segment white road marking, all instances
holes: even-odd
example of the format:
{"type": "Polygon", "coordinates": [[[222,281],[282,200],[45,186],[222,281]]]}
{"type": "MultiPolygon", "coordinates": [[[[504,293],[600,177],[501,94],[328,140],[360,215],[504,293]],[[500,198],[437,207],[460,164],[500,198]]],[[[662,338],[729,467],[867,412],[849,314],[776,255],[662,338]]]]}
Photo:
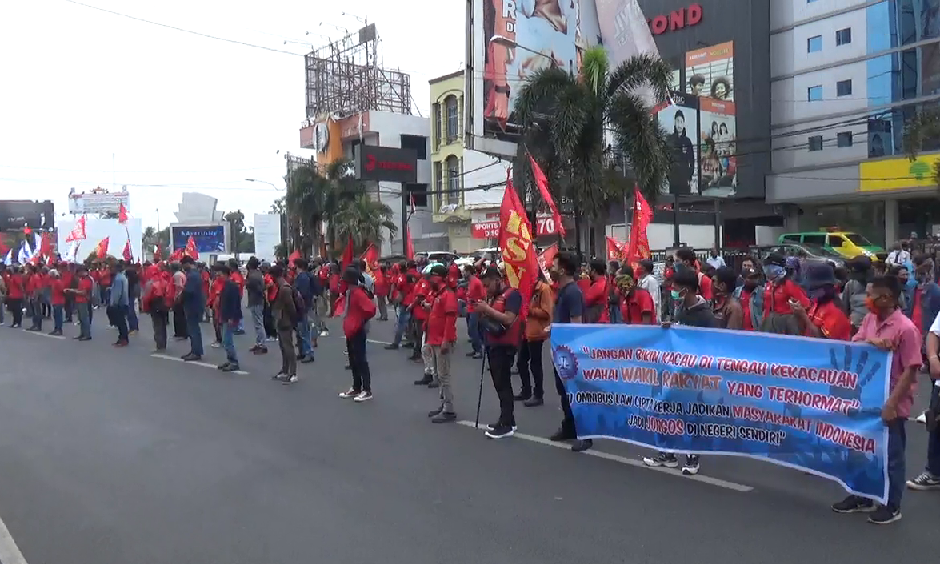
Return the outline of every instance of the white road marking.
{"type": "Polygon", "coordinates": [[[375,344],[384,345],[389,345],[392,343],[388,342],[371,339],[367,339],[367,342],[375,344]]]}
{"type": "MultiPolygon", "coordinates": [[[[656,471],[691,480],[739,492],[753,492],[753,487],[724,480],[699,474],[690,476],[683,475],[679,469],[647,467],[641,460],[629,458],[596,450],[589,450],[578,454],[597,457],[603,459],[642,469],[656,471]]],[[[568,442],[553,442],[545,438],[516,432],[513,437],[543,445],[567,450],[571,448],[568,442]]],[[[475,426],[473,421],[459,420],[458,424],[471,428],[475,426]]],[[[485,431],[485,426],[481,425],[480,430],[485,431]]]]}
{"type": "MultiPolygon", "coordinates": [[[[218,370],[217,366],[210,363],[198,361],[184,361],[182,358],[156,353],[150,355],[151,357],[156,358],[184,363],[186,364],[199,366],[218,370]]],[[[237,370],[239,371],[230,372],[230,374],[245,375],[249,375],[248,371],[237,370]]],[[[5,564],[1,560],[0,563],[5,564]]]]}
{"type": "Polygon", "coordinates": [[[0,519],[0,561],[3,564],[28,564],[18,547],[2,519],[0,519]]]}
{"type": "Polygon", "coordinates": [[[67,337],[56,335],[52,335],[39,331],[24,331],[22,332],[29,334],[37,335],[49,338],[63,340],[67,337]]]}

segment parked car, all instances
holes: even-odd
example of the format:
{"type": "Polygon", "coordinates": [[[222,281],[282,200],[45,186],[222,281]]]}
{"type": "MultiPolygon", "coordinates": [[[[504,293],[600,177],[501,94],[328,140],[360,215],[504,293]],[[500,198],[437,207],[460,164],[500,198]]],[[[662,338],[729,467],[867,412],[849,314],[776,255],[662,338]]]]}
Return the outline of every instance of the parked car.
{"type": "Polygon", "coordinates": [[[774,252],[787,256],[794,256],[804,259],[829,262],[836,268],[841,267],[845,265],[846,258],[840,254],[819,246],[808,244],[800,244],[788,243],[780,245],[752,248],[757,251],[758,256],[762,261],[769,253],[774,252]]]}
{"type": "Polygon", "coordinates": [[[853,258],[860,255],[866,255],[874,259],[876,253],[884,250],[880,247],[875,246],[863,236],[854,232],[840,230],[834,228],[820,231],[781,234],[778,240],[779,244],[807,244],[825,248],[846,258],[853,258]]]}

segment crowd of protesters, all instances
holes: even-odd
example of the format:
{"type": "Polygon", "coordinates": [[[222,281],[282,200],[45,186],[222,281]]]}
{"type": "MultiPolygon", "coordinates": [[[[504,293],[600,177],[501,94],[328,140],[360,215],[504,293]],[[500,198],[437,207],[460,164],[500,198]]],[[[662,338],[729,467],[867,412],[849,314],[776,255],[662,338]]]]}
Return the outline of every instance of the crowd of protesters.
{"type": "MultiPolygon", "coordinates": [[[[464,316],[471,348],[465,355],[487,367],[499,402],[499,419],[487,427],[486,435],[494,440],[512,436],[516,432],[515,404],[534,409],[544,404],[544,349],[553,325],[568,323],[682,325],[862,342],[894,351],[890,397],[881,414],[889,433],[888,455],[889,497],[884,507],[853,495],[831,506],[837,512],[869,511],[875,524],[898,520],[905,481],[905,422],[909,417],[919,372],[924,368],[934,382],[940,379],[940,290],[933,261],[899,244],[893,252],[874,261],[864,256],[849,260],[845,268],[773,254],[763,258],[746,257],[733,269],[714,251],[703,261],[690,249],[679,249],[660,270],[648,259],[631,266],[596,259],[584,264],[574,253],[560,252],[547,272],[540,271],[528,305],[497,263],[483,260],[464,267],[427,262],[427,258],[382,265],[355,260],[344,268],[332,261],[296,259],[271,265],[251,257],[243,273],[236,260],[206,266],[185,256],[179,263],[127,264],[120,260],[94,264],[18,265],[0,270],[0,290],[15,327],[22,327],[24,314],[32,323],[26,330],[42,332],[44,319],[53,318],[52,335],[63,336],[63,325],[77,318],[79,342],[91,340],[92,313],[102,307],[117,332],[116,347],[123,347],[138,328],[138,310],[152,318],[156,353],[165,352],[171,326],[174,339],[191,343],[183,361],[200,361],[204,354],[201,323],[212,323],[213,346],[225,349],[226,359],[218,368],[229,373],[241,371],[235,340],[249,322],[253,331],[252,355],[267,355],[269,343],[278,342],[282,367],[272,378],[287,385],[298,382],[298,363],[313,363],[318,337],[329,334],[323,318],[341,316],[352,386],[338,395],[360,403],[372,399],[371,373],[365,348],[371,320],[389,320],[388,308],[394,312],[395,333],[387,349],[404,349],[422,372],[413,384],[439,390],[438,400],[427,415],[434,424],[457,420],[451,374],[459,318],[464,316]],[[518,392],[512,374],[518,373],[518,392]]],[[[933,386],[931,410],[922,415],[931,430],[927,470],[906,482],[914,490],[940,489],[940,430],[935,423],[940,387],[933,386]]],[[[564,415],[551,441],[571,441],[574,452],[592,449],[592,441],[579,439],[567,393],[556,371],[553,378],[564,415]]],[[[687,475],[699,473],[700,457],[689,454],[681,463],[673,453],[657,453],[643,459],[647,466],[677,468],[687,475]]]]}

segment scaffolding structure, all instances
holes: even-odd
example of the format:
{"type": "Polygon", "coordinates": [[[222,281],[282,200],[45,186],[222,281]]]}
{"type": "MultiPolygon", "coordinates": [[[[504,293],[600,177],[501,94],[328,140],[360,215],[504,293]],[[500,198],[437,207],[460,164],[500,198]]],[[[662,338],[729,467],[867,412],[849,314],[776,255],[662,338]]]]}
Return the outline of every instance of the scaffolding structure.
{"type": "Polygon", "coordinates": [[[335,114],[346,116],[365,111],[385,111],[411,115],[410,76],[400,71],[382,68],[378,58],[378,41],[375,24],[370,24],[355,32],[305,55],[306,81],[306,118],[313,119],[335,114]]]}

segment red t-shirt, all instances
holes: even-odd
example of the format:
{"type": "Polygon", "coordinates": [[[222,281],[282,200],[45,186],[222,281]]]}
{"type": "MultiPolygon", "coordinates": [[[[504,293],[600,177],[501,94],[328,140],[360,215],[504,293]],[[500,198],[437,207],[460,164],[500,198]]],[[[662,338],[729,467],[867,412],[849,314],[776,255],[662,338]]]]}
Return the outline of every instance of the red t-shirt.
{"type": "Polygon", "coordinates": [[[621,302],[621,310],[625,324],[644,324],[642,316],[644,313],[649,314],[649,319],[645,324],[655,324],[655,307],[651,296],[647,290],[640,288],[635,288],[630,296],[621,302]]]}
{"type": "Polygon", "coordinates": [[[467,290],[468,312],[472,314],[475,310],[475,303],[484,300],[486,296],[486,290],[484,285],[477,275],[472,275],[469,279],[467,290]]]}
{"type": "MultiPolygon", "coordinates": [[[[850,341],[852,328],[849,317],[831,301],[819,307],[815,302],[807,312],[809,318],[812,323],[821,330],[824,336],[828,339],[850,341]]],[[[807,329],[806,336],[813,336],[807,329]]]]}
{"type": "Polygon", "coordinates": [[[78,293],[75,294],[75,303],[88,303],[89,301],[93,286],[93,280],[88,276],[79,278],[77,286],[78,293]]]}
{"type": "Polygon", "coordinates": [[[354,335],[362,328],[365,323],[375,315],[376,311],[376,307],[374,302],[361,287],[355,286],[349,294],[350,298],[348,304],[345,304],[346,311],[343,320],[343,325],[344,335],[348,338],[354,335]]]}
{"type": "Polygon", "coordinates": [[[587,291],[584,295],[584,304],[586,308],[601,306],[601,313],[597,323],[610,323],[609,309],[608,305],[609,301],[608,282],[606,277],[599,277],[596,281],[592,283],[587,291]]]}
{"type": "Polygon", "coordinates": [[[19,274],[12,274],[8,280],[7,287],[7,291],[9,299],[20,300],[25,298],[25,281],[23,275],[19,274]]]}
{"type": "Polygon", "coordinates": [[[268,274],[264,274],[264,282],[266,290],[267,299],[269,303],[273,304],[277,296],[278,290],[277,286],[272,277],[268,274]]]}
{"type": "Polygon", "coordinates": [[[439,346],[446,342],[451,343],[456,342],[456,324],[458,313],[458,303],[454,291],[449,288],[445,288],[434,295],[427,323],[427,345],[439,346]]]}
{"type": "Polygon", "coordinates": [[[577,282],[577,284],[582,293],[582,295],[586,297],[587,293],[590,289],[592,284],[590,278],[580,278],[577,282]]]}
{"type": "Polygon", "coordinates": [[[700,272],[698,275],[700,288],[699,293],[704,299],[709,300],[713,299],[712,281],[710,277],[707,276],[700,272]]]}
{"type": "Polygon", "coordinates": [[[765,317],[772,311],[778,314],[792,314],[792,309],[789,305],[788,301],[792,299],[800,303],[807,311],[811,305],[809,300],[801,288],[790,279],[786,279],[782,284],[775,284],[771,281],[766,284],[763,308],[765,317]]]}
{"type": "Polygon", "coordinates": [[[27,274],[25,281],[25,291],[28,296],[33,296],[39,286],[40,280],[40,274],[27,274]]]}
{"type": "Polygon", "coordinates": [[[751,317],[751,301],[752,291],[742,290],[740,298],[740,302],[743,310],[743,326],[744,330],[753,331],[754,329],[751,317]]]}
{"type": "Polygon", "coordinates": [[[51,304],[54,306],[58,305],[61,306],[65,304],[65,297],[64,290],[67,286],[62,278],[57,279],[51,279],[51,304]]]}
{"type": "Polygon", "coordinates": [[[413,299],[414,307],[412,312],[412,316],[419,321],[423,321],[428,319],[428,310],[424,307],[430,301],[430,283],[423,278],[415,284],[413,292],[414,297],[413,299]]]}

